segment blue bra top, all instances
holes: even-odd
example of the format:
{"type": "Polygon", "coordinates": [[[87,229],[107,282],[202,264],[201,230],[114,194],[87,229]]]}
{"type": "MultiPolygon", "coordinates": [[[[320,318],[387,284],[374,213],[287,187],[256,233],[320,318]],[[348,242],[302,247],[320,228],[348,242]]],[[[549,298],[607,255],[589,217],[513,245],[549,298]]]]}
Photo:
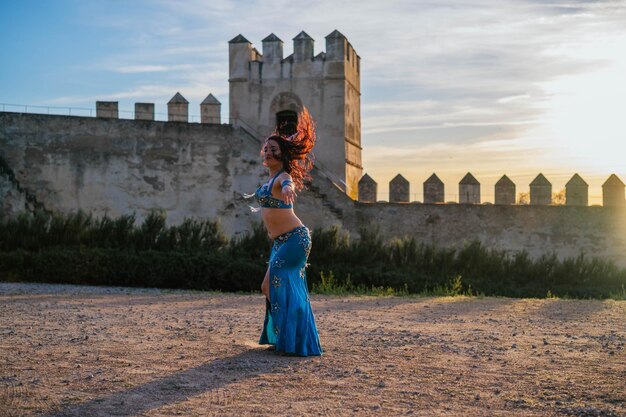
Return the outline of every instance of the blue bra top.
{"type": "Polygon", "coordinates": [[[283,171],[281,170],[274,176],[268,186],[267,183],[258,188],[255,193],[255,198],[262,208],[275,208],[284,209],[293,208],[293,204],[286,204],[283,200],[276,198],[272,195],[272,188],[275,180],[283,171]]]}

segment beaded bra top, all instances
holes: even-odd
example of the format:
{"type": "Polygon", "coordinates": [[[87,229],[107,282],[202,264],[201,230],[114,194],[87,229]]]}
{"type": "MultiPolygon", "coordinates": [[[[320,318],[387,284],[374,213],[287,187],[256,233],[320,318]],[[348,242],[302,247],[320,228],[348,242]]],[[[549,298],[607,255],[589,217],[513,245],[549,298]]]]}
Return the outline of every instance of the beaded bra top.
{"type": "Polygon", "coordinates": [[[283,171],[281,170],[274,176],[268,185],[267,183],[258,188],[255,193],[254,196],[256,200],[262,208],[273,208],[286,209],[293,208],[293,204],[287,204],[282,200],[277,198],[272,195],[272,188],[275,180],[283,171]]]}

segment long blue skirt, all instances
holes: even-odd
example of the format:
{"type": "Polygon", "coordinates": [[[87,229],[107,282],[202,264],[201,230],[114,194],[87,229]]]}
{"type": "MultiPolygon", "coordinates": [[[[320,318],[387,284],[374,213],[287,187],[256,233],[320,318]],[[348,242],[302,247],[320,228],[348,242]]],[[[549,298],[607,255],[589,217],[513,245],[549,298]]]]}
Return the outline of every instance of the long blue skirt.
{"type": "Polygon", "coordinates": [[[277,237],[274,241],[269,261],[270,301],[266,301],[266,311],[263,329],[259,343],[275,345],[276,351],[302,356],[321,355],[322,350],[311,307],[307,285],[305,268],[311,245],[310,231],[304,226],[300,226],[284,234],[277,237]]]}

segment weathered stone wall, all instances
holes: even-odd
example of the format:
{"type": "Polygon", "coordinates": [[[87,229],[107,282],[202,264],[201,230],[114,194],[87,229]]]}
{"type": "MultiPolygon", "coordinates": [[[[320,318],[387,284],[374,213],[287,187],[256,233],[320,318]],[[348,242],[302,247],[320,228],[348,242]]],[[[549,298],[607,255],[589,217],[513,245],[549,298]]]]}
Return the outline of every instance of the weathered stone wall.
{"type": "Polygon", "coordinates": [[[587,255],[609,258],[626,268],[626,208],[614,207],[538,206],[508,206],[486,205],[430,204],[355,203],[354,214],[345,217],[343,224],[349,230],[356,230],[360,224],[378,225],[383,236],[387,239],[404,236],[413,236],[420,242],[446,247],[460,247],[474,240],[478,240],[489,247],[510,252],[525,250],[534,258],[555,252],[560,258],[576,256],[583,252],[587,255]]]}
{"type": "MultiPolygon", "coordinates": [[[[25,207],[25,192],[31,195],[46,208],[67,212],[80,209],[99,215],[106,213],[112,216],[135,212],[140,219],[152,209],[165,209],[170,223],[179,223],[185,217],[218,218],[227,234],[237,234],[250,229],[251,223],[260,221],[260,214],[250,212],[249,206],[256,203],[241,196],[245,193],[252,193],[268,177],[259,157],[260,144],[243,132],[228,125],[195,124],[10,113],[0,113],[0,155],[15,177],[15,185],[10,182],[7,175],[1,175],[0,188],[3,214],[11,214],[25,207]]],[[[322,207],[313,193],[308,193],[299,200],[303,220],[324,226],[340,223],[335,213],[322,207]],[[311,215],[307,215],[307,206],[312,206],[311,215]]]]}
{"type": "MultiPolygon", "coordinates": [[[[242,198],[242,193],[252,193],[268,176],[259,160],[260,142],[248,134],[229,125],[212,125],[7,113],[0,113],[0,208],[3,214],[13,214],[28,204],[67,212],[81,209],[100,215],[107,213],[113,216],[135,212],[141,219],[150,209],[159,208],[167,210],[169,223],[178,223],[186,216],[219,219],[228,235],[236,235],[250,229],[252,223],[260,221],[260,214],[251,212],[247,206],[254,202],[242,198]]],[[[443,246],[459,247],[476,239],[488,246],[512,252],[526,249],[533,257],[554,252],[560,257],[575,256],[582,252],[588,255],[609,258],[626,267],[626,207],[520,206],[429,204],[358,203],[350,199],[320,171],[314,170],[312,189],[300,193],[296,205],[296,213],[310,228],[340,225],[354,237],[361,226],[378,225],[384,238],[413,236],[420,242],[443,246]]]]}
{"type": "Polygon", "coordinates": [[[0,175],[0,213],[7,215],[14,215],[24,210],[27,205],[26,195],[19,191],[6,175],[0,175]]]}

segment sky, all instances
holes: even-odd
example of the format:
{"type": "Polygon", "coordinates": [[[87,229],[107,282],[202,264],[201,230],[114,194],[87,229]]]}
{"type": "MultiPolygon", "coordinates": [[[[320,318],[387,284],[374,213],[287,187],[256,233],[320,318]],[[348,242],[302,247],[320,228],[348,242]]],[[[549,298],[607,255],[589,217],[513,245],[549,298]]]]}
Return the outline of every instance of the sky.
{"type": "Polygon", "coordinates": [[[85,115],[94,114],[96,100],[119,101],[120,118],[133,118],[134,102],[155,102],[158,119],[166,119],[166,103],[178,91],[190,102],[191,121],[199,121],[199,104],[210,92],[222,102],[222,121],[228,120],[228,41],[241,33],[261,51],[261,40],[272,32],[285,42],[285,57],[292,52],[292,40],[302,29],[315,39],[315,55],[325,49],[324,37],[336,29],[346,36],[361,58],[361,98],[363,169],[378,183],[379,199],[388,200],[388,182],[399,173],[411,182],[411,200],[422,200],[422,183],[434,172],[446,183],[446,201],[458,200],[458,182],[469,171],[481,182],[482,201],[493,201],[493,185],[504,173],[516,183],[518,192],[528,192],[528,185],[540,171],[552,182],[555,193],[577,172],[589,183],[590,204],[601,203],[601,184],[614,172],[626,183],[626,1],[456,0],[320,1],[150,0],[25,0],[0,2],[0,110],[85,115]]]}

